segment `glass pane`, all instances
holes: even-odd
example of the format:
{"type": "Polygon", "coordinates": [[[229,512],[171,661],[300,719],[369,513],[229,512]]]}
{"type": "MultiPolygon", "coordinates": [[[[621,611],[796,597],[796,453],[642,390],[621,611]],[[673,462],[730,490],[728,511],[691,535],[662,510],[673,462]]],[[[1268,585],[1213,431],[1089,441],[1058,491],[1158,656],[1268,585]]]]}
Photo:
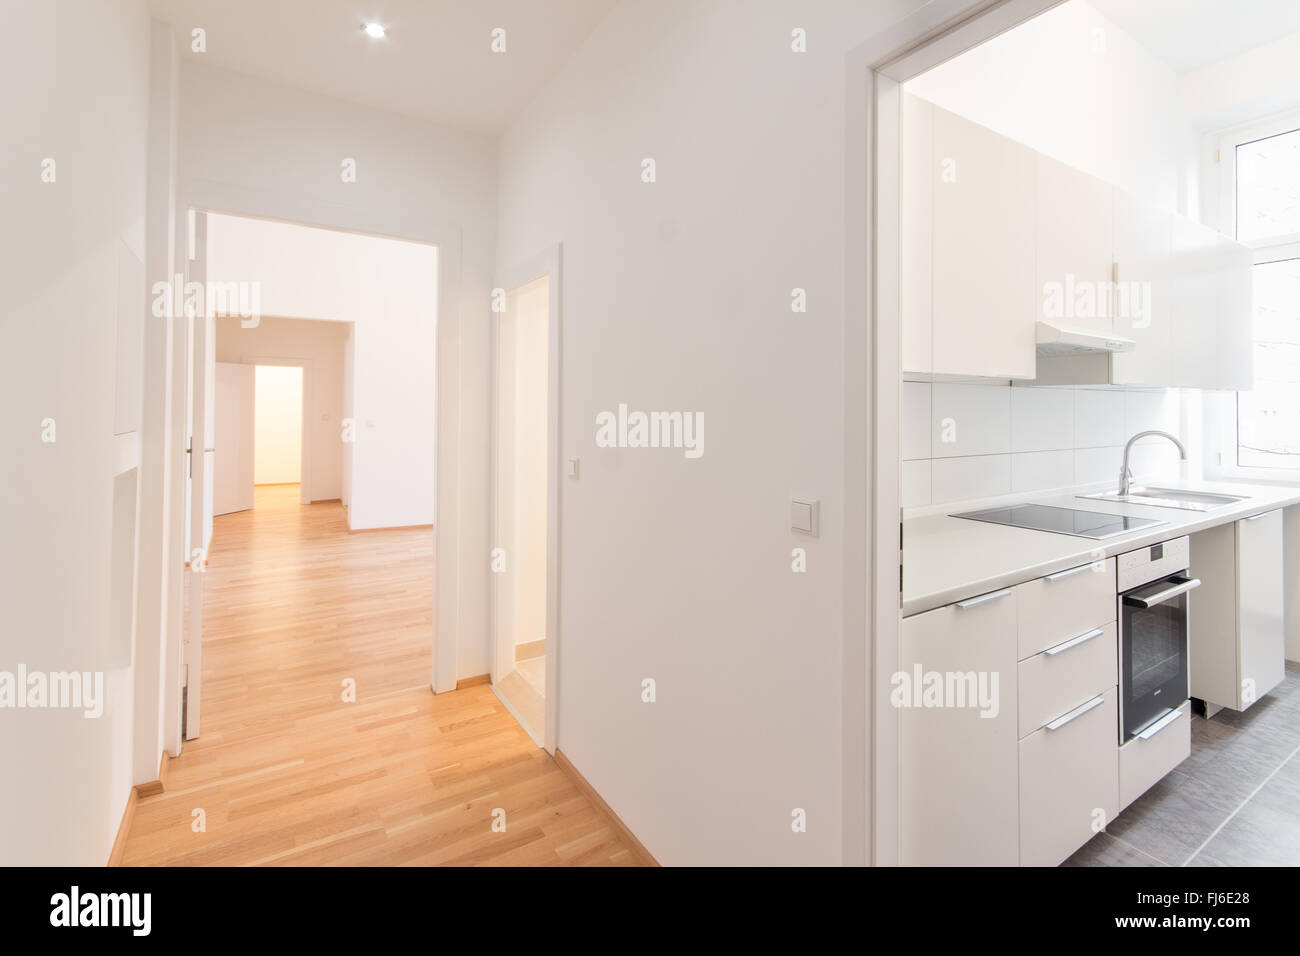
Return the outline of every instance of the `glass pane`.
{"type": "Polygon", "coordinates": [[[1300,129],[1238,146],[1236,150],[1237,208],[1237,239],[1243,241],[1300,233],[1300,129]]]}
{"type": "Polygon", "coordinates": [[[1238,464],[1242,466],[1300,469],[1300,258],[1255,265],[1253,272],[1254,306],[1254,363],[1255,389],[1238,395],[1238,464]]]}

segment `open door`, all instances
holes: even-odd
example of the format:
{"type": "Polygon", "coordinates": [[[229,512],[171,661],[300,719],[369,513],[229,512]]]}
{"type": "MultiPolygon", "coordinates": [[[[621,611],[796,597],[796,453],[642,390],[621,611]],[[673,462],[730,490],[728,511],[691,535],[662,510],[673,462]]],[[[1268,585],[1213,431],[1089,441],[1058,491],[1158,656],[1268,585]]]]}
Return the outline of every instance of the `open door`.
{"type": "Polygon", "coordinates": [[[506,290],[504,311],[494,316],[491,465],[492,504],[490,514],[493,561],[490,613],[493,649],[493,690],[537,744],[554,754],[557,732],[559,561],[560,457],[559,434],[559,247],[514,273],[518,281],[499,284],[506,290]]]}
{"type": "MultiPolygon", "coordinates": [[[[190,439],[187,449],[188,494],[187,499],[187,548],[183,653],[184,671],[182,723],[184,740],[198,737],[201,693],[202,629],[203,586],[213,517],[213,481],[215,470],[213,435],[215,423],[215,325],[204,301],[188,318],[190,329],[189,409],[190,439]]],[[[188,263],[187,287],[197,283],[199,289],[206,289],[206,214],[196,210],[193,228],[193,256],[188,263]]]]}
{"type": "Polygon", "coordinates": [[[214,464],[213,514],[220,515],[251,509],[254,503],[254,438],[255,430],[254,409],[255,365],[234,363],[215,363],[215,431],[212,441],[214,464]]]}

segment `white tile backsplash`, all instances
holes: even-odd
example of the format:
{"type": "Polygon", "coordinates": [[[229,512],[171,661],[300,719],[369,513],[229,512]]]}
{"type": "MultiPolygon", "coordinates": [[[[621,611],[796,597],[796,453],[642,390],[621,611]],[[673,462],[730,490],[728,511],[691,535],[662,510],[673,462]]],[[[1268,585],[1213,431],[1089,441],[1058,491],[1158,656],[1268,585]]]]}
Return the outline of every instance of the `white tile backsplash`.
{"type": "Polygon", "coordinates": [[[901,507],[908,508],[921,506],[931,503],[931,459],[903,461],[901,469],[901,507]]]}
{"type": "Polygon", "coordinates": [[[1074,485],[1074,450],[1065,450],[1016,453],[1011,456],[1011,491],[1032,491],[1053,488],[1064,488],[1074,485]]]}
{"type": "Polygon", "coordinates": [[[1003,454],[1010,452],[1011,416],[1010,386],[935,383],[931,388],[931,454],[933,458],[1003,454]]]}
{"type": "MultiPolygon", "coordinates": [[[[904,382],[901,447],[903,508],[912,508],[1002,495],[1117,481],[1124,442],[1137,431],[1157,429],[1179,434],[1182,395],[1178,390],[1012,386],[1006,383],[952,383],[904,382]],[[955,441],[943,441],[946,426],[955,441]]],[[[1161,438],[1149,438],[1135,444],[1130,464],[1136,477],[1144,481],[1168,480],[1182,475],[1175,447],[1161,438]]]]}
{"type": "Polygon", "coordinates": [[[1073,388],[1054,388],[1011,387],[1009,391],[1011,400],[1011,452],[1034,452],[1072,449],[1075,445],[1075,397],[1073,388]]]}
{"type": "MultiPolygon", "coordinates": [[[[902,457],[904,461],[931,458],[930,428],[931,420],[931,385],[927,383],[911,382],[903,382],[901,444],[902,457]]],[[[928,494],[928,469],[927,471],[927,496],[928,494]]]]}
{"type": "Polygon", "coordinates": [[[1105,481],[1113,482],[1118,488],[1119,471],[1122,459],[1122,446],[1117,446],[1096,448],[1081,448],[1075,450],[1075,483],[1079,485],[1105,481]]]}
{"type": "Polygon", "coordinates": [[[1075,440],[1073,448],[1088,448],[1121,445],[1126,441],[1128,436],[1125,432],[1125,393],[1121,391],[1079,388],[1075,390],[1075,440]]]}
{"type": "Polygon", "coordinates": [[[932,459],[931,502],[935,504],[977,498],[998,496],[1010,492],[1011,456],[1003,454],[932,459]]]}

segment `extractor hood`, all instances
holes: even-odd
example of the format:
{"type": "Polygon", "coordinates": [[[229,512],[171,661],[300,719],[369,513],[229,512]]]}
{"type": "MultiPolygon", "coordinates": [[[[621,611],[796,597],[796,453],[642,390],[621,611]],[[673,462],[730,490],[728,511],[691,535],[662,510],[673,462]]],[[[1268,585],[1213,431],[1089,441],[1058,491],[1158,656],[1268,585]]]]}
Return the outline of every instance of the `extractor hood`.
{"type": "Polygon", "coordinates": [[[1038,355],[1058,356],[1088,353],[1112,353],[1133,351],[1136,344],[1134,340],[1114,335],[1107,335],[1093,331],[1062,327],[1049,322],[1039,320],[1036,326],[1036,346],[1038,355]]]}

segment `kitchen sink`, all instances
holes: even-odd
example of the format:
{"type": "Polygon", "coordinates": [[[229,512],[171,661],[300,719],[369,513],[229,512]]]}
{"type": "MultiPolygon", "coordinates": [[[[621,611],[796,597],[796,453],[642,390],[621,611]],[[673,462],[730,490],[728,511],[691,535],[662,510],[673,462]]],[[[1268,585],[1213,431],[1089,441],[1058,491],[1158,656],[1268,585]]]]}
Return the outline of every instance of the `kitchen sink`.
{"type": "Polygon", "coordinates": [[[1192,511],[1208,511],[1244,500],[1245,497],[1161,487],[1140,486],[1132,488],[1128,494],[1122,495],[1117,492],[1104,492],[1076,496],[1082,498],[1122,502],[1141,505],[1175,508],[1192,511]]]}

